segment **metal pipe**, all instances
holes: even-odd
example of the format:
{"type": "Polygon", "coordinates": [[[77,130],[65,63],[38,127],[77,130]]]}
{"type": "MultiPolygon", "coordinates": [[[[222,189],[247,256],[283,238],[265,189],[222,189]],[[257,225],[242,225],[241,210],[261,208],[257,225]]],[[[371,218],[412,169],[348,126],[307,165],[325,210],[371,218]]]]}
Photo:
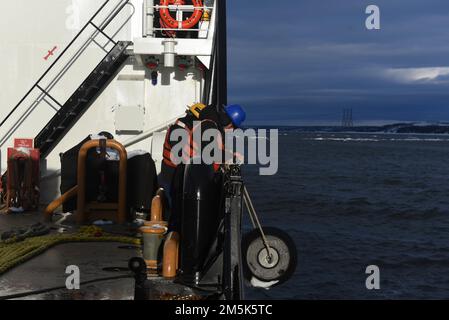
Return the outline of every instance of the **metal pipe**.
{"type": "Polygon", "coordinates": [[[166,39],[168,40],[163,41],[164,49],[163,56],[164,54],[164,66],[168,68],[173,68],[175,65],[175,57],[176,53],[175,51],[175,47],[177,43],[175,40],[171,39],[166,39]]]}
{"type": "Polygon", "coordinates": [[[154,5],[154,0],[145,0],[147,5],[145,12],[145,21],[146,26],[145,30],[146,36],[150,37],[154,37],[154,30],[153,32],[154,24],[154,10],[155,12],[154,5]]]}
{"type": "Polygon", "coordinates": [[[143,0],[142,5],[142,36],[143,38],[147,37],[147,0],[143,0]]]}
{"type": "Polygon", "coordinates": [[[144,140],[153,136],[155,132],[159,132],[168,129],[169,126],[176,122],[176,120],[182,116],[183,115],[180,115],[168,121],[165,124],[154,127],[124,142],[123,143],[123,144],[126,148],[138,143],[144,140]]]}
{"type": "Polygon", "coordinates": [[[162,199],[160,195],[156,195],[153,199],[152,201],[151,208],[151,221],[154,222],[162,222],[163,220],[163,216],[162,218],[163,212],[163,210],[162,199]]]}
{"type": "Polygon", "coordinates": [[[170,5],[166,6],[158,5],[154,5],[153,8],[157,10],[162,9],[168,9],[171,11],[178,11],[192,12],[195,10],[207,9],[211,10],[215,8],[212,6],[203,6],[199,7],[192,5],[170,5]]]}
{"type": "Polygon", "coordinates": [[[163,258],[163,267],[162,274],[164,278],[169,279],[176,277],[178,268],[179,260],[179,234],[176,232],[171,232],[167,237],[164,245],[163,258]]]}
{"type": "Polygon", "coordinates": [[[184,32],[193,31],[204,31],[203,29],[193,28],[188,29],[184,28],[154,28],[155,31],[186,31],[184,32]]]}
{"type": "Polygon", "coordinates": [[[246,197],[244,195],[244,199],[245,205],[247,208],[250,214],[249,215],[253,228],[256,229],[257,227],[257,226],[253,217],[253,215],[250,211],[250,209],[249,204],[246,197]]]}
{"type": "MultiPolygon", "coordinates": [[[[83,145],[79,152],[78,161],[78,169],[77,176],[79,192],[78,191],[77,206],[77,221],[81,224],[86,222],[86,164],[87,154],[90,149],[100,147],[100,140],[90,140],[83,145]]],[[[106,140],[106,147],[114,149],[118,151],[120,156],[119,169],[119,193],[117,217],[117,223],[122,224],[126,222],[127,211],[126,208],[126,191],[127,177],[126,173],[127,169],[127,153],[125,147],[115,140],[106,140]]]]}
{"type": "Polygon", "coordinates": [[[218,0],[216,3],[217,8],[216,35],[216,58],[216,78],[214,82],[215,89],[216,93],[216,105],[219,109],[227,105],[228,99],[228,75],[227,70],[228,66],[227,61],[227,18],[226,20],[227,5],[226,0],[218,0]]]}
{"type": "Polygon", "coordinates": [[[271,254],[271,249],[269,245],[268,241],[261,225],[254,207],[248,192],[246,186],[243,186],[243,188],[245,203],[249,212],[254,224],[254,221],[261,234],[262,240],[267,251],[267,259],[271,259],[272,255],[271,254]]]}
{"type": "Polygon", "coordinates": [[[50,222],[54,213],[54,211],[66,202],[77,195],[78,191],[78,186],[75,186],[55,200],[49,204],[46,208],[44,212],[44,217],[45,221],[50,222]]]}

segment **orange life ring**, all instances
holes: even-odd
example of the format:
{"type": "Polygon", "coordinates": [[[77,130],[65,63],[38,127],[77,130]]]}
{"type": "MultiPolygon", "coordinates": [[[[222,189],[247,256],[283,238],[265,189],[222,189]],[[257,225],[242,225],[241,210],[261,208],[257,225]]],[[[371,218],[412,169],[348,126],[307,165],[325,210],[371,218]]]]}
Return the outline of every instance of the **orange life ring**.
{"type": "Polygon", "coordinates": [[[200,20],[203,14],[203,9],[198,9],[198,7],[203,7],[203,3],[202,0],[191,0],[195,8],[192,16],[185,20],[181,22],[177,21],[172,17],[168,8],[167,8],[169,4],[175,4],[176,1],[170,0],[160,0],[160,6],[165,7],[160,9],[160,16],[165,25],[169,28],[176,29],[190,29],[194,27],[200,20]]]}

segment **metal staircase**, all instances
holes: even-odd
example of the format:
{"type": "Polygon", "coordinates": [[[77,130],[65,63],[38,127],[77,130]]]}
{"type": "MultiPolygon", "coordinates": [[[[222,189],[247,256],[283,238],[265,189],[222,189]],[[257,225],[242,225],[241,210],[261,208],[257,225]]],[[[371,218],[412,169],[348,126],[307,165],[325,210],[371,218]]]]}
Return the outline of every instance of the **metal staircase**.
{"type": "MultiPolygon", "coordinates": [[[[56,113],[35,138],[35,147],[40,149],[42,159],[46,158],[52,150],[63,137],[91,105],[113,78],[119,69],[127,59],[128,55],[126,49],[133,42],[125,41],[121,41],[117,42],[104,31],[125,7],[130,4],[130,0],[125,0],[116,5],[113,9],[106,17],[102,23],[94,24],[95,20],[111,1],[107,0],[103,4],[66,47],[62,52],[13,109],[9,113],[0,123],[0,127],[3,127],[11,117],[35,90],[39,90],[40,94],[39,98],[33,102],[38,104],[47,98],[59,108],[56,113]],[[77,39],[86,31],[88,27],[93,27],[95,32],[83,46],[93,43],[100,45],[95,40],[96,36],[101,34],[106,38],[108,42],[113,44],[113,47],[76,90],[65,103],[61,103],[51,95],[50,91],[57,82],[62,77],[63,73],[46,88],[42,84],[44,79],[58,62],[74,44],[77,39]]],[[[8,135],[11,135],[20,126],[20,122],[12,124],[15,128],[10,129],[7,136],[1,138],[1,146],[7,141],[8,135]]],[[[72,58],[75,59],[80,56],[72,58]]]]}
{"type": "MultiPolygon", "coordinates": [[[[45,158],[57,144],[95,100],[102,91],[107,85],[128,57],[126,49],[132,42],[117,42],[113,48],[72,95],[64,105],[60,106],[60,108],[54,116],[39,134],[35,137],[35,147],[40,149],[41,156],[45,158]]],[[[39,88],[44,92],[46,90],[39,88]]]]}

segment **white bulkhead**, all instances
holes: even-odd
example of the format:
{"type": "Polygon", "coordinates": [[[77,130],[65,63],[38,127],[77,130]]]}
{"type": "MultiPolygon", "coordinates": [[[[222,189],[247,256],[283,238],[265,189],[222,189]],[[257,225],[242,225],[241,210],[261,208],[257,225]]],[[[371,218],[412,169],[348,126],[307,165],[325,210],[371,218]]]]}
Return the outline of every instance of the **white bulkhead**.
{"type": "MultiPolygon", "coordinates": [[[[13,146],[13,138],[35,138],[50,120],[115,45],[109,40],[134,42],[127,50],[130,57],[113,77],[110,82],[87,110],[42,162],[41,202],[47,203],[59,195],[60,153],[68,150],[90,134],[108,131],[129,150],[141,149],[152,152],[159,167],[162,154],[162,140],[166,126],[184,113],[188,105],[202,101],[205,87],[205,68],[209,70],[213,46],[215,13],[213,9],[215,1],[204,1],[204,15],[199,25],[198,38],[169,38],[160,36],[161,30],[155,29],[154,10],[158,10],[159,0],[46,0],[36,1],[22,0],[10,1],[0,0],[0,10],[2,17],[0,21],[0,69],[4,71],[0,75],[0,122],[14,110],[0,128],[1,173],[5,173],[7,148],[13,146]],[[55,61],[60,56],[59,60],[16,109],[18,103],[55,61]],[[152,138],[155,131],[158,138],[152,150],[152,138]],[[91,18],[103,4],[104,7],[86,27],[91,18]],[[85,26],[83,31],[70,47],[67,46],[85,26]],[[104,35],[95,28],[106,25],[104,35]]],[[[183,12],[193,11],[193,6],[170,7],[173,16],[183,20],[183,12]]],[[[177,36],[184,31],[176,31],[177,36]]]]}

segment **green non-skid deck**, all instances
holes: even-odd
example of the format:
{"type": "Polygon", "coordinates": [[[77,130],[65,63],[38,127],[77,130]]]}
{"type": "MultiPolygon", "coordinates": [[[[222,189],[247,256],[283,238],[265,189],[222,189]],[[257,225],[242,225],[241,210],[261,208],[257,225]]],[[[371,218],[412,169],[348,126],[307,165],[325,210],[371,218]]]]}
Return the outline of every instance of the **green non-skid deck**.
{"type": "MultiPolygon", "coordinates": [[[[109,242],[96,242],[101,239],[92,239],[93,242],[71,243],[70,237],[75,237],[76,229],[71,229],[69,233],[62,236],[65,240],[60,239],[60,244],[54,245],[29,259],[0,275],[0,296],[8,295],[54,287],[65,286],[66,279],[69,275],[65,273],[67,266],[74,265],[79,266],[81,282],[102,278],[111,277],[130,273],[125,271],[113,272],[105,271],[104,268],[120,269],[127,268],[129,258],[141,255],[136,245],[126,246],[127,241],[113,242],[114,238],[104,239],[109,242]]],[[[131,278],[100,282],[83,286],[78,290],[59,290],[39,295],[29,296],[27,299],[132,299],[134,292],[134,280],[131,278]]],[[[41,220],[41,215],[33,213],[10,215],[0,215],[0,233],[14,228],[29,226],[41,220]]],[[[121,235],[115,233],[113,237],[123,239],[121,235]]],[[[80,240],[78,236],[71,240],[80,240]]],[[[20,243],[12,245],[21,246],[20,243]]],[[[132,245],[132,240],[127,243],[132,245]]]]}

